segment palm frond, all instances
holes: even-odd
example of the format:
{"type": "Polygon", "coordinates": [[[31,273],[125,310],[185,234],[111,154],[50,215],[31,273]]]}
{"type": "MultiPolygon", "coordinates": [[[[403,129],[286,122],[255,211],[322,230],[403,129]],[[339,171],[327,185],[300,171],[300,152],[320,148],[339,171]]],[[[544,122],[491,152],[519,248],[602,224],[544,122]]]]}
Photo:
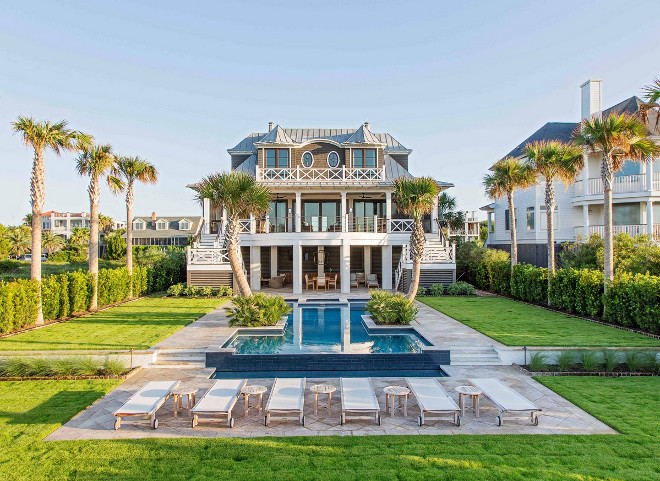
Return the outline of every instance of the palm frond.
{"type": "Polygon", "coordinates": [[[528,165],[535,173],[541,175],[547,180],[551,180],[558,178],[568,184],[574,181],[576,176],[584,166],[583,153],[581,148],[574,144],[567,144],[557,140],[549,141],[538,141],[526,144],[525,149],[528,165]]]}
{"type": "Polygon", "coordinates": [[[430,177],[406,178],[401,177],[394,181],[394,199],[396,203],[397,209],[415,219],[419,219],[426,214],[430,214],[433,210],[440,190],[436,181],[430,177]]]}
{"type": "Polygon", "coordinates": [[[205,177],[193,187],[195,198],[198,202],[203,203],[204,199],[209,199],[211,205],[220,208],[225,208],[230,216],[246,217],[252,214],[259,215],[266,212],[272,196],[269,189],[256,181],[252,176],[246,173],[232,171],[212,174],[205,177]]]}
{"type": "Polygon", "coordinates": [[[536,176],[533,169],[527,163],[512,157],[507,157],[494,164],[491,174],[486,174],[483,179],[483,185],[487,196],[493,199],[499,199],[509,194],[517,189],[526,189],[536,183],[536,176]]]}

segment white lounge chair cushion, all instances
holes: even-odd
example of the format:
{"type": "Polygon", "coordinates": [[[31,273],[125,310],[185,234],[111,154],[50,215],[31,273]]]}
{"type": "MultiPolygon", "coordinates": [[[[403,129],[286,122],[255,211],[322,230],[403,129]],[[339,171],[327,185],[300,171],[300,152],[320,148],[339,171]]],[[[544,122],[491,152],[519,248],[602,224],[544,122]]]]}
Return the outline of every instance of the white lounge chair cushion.
{"type": "Polygon", "coordinates": [[[179,381],[150,381],[138,391],[120,408],[113,413],[126,415],[136,414],[148,414],[152,412],[164,398],[166,398],[170,393],[179,383],[179,381]]]}
{"type": "Polygon", "coordinates": [[[468,379],[469,383],[478,388],[499,407],[507,411],[524,411],[539,410],[537,406],[519,393],[495,378],[479,378],[477,379],[468,379]]]}
{"type": "Polygon", "coordinates": [[[406,381],[417,401],[422,411],[458,411],[459,408],[452,398],[450,398],[446,391],[435,378],[407,378],[406,381]]]}
{"type": "Polygon", "coordinates": [[[277,378],[274,383],[271,392],[267,405],[266,410],[285,411],[298,411],[303,408],[304,400],[305,378],[277,378]]]}
{"type": "Polygon", "coordinates": [[[344,410],[353,411],[375,411],[379,410],[379,405],[375,396],[372,385],[368,378],[341,378],[341,386],[342,406],[344,410]]]}
{"type": "Polygon", "coordinates": [[[193,412],[211,412],[226,413],[232,406],[239,395],[242,387],[246,384],[246,380],[238,379],[221,379],[216,381],[206,394],[203,397],[192,409],[193,412]]]}

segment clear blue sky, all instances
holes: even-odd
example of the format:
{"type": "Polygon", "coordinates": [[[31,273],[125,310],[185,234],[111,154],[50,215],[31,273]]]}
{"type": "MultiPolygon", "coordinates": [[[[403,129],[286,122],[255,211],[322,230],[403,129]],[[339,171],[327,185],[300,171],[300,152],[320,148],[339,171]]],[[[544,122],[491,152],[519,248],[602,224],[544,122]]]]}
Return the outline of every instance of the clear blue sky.
{"type": "MultiPolygon", "coordinates": [[[[387,131],[413,151],[410,160],[412,174],[426,174],[457,184],[452,191],[462,208],[472,210],[486,203],[480,183],[486,168],[547,121],[576,121],[579,116],[579,84],[589,78],[602,78],[605,107],[635,94],[660,73],[660,33],[657,1],[604,1],[500,2],[308,1],[176,2],[160,1],[56,1],[4,2],[0,18],[0,223],[15,224],[29,211],[29,178],[32,155],[12,133],[9,124],[19,113],[52,120],[68,119],[71,127],[93,134],[99,142],[112,144],[117,153],[143,156],[159,166],[159,185],[138,188],[135,213],[194,214],[199,211],[185,185],[206,174],[230,167],[226,151],[251,131],[264,131],[271,120],[286,127],[357,127],[367,119],[375,132],[387,131]]],[[[89,209],[85,181],[75,176],[73,155],[47,156],[46,209],[78,211],[89,209]]],[[[123,198],[102,193],[101,213],[124,217],[123,198]]]]}

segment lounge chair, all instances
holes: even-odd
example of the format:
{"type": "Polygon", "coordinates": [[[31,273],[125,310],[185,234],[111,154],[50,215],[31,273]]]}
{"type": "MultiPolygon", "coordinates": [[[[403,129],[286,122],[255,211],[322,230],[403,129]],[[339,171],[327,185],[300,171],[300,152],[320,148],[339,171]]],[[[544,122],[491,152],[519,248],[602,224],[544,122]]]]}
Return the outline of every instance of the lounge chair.
{"type": "Polygon", "coordinates": [[[377,275],[375,274],[368,274],[366,277],[366,284],[368,288],[379,288],[379,284],[378,282],[377,275]]]}
{"type": "Polygon", "coordinates": [[[356,273],[356,278],[358,286],[358,288],[360,284],[362,284],[366,286],[366,283],[365,274],[361,272],[357,272],[359,273],[356,273]]]}
{"type": "Polygon", "coordinates": [[[116,418],[113,429],[117,430],[121,427],[122,421],[122,417],[148,417],[152,428],[157,430],[158,424],[158,420],[156,417],[156,412],[164,403],[171,394],[172,390],[179,385],[180,381],[150,381],[134,394],[118,409],[113,414],[116,418]]]}
{"type": "Polygon", "coordinates": [[[328,283],[327,285],[327,280],[324,274],[323,275],[319,275],[316,280],[316,289],[323,288],[327,291],[328,283]]]}
{"type": "Polygon", "coordinates": [[[531,413],[531,423],[536,426],[539,424],[537,413],[542,410],[519,393],[495,378],[480,378],[478,379],[467,379],[468,383],[476,387],[482,391],[484,395],[494,403],[498,410],[498,415],[495,421],[499,427],[503,424],[503,413],[531,413]]]}
{"type": "Polygon", "coordinates": [[[426,420],[443,420],[445,416],[450,415],[453,417],[453,421],[457,426],[461,426],[460,408],[448,394],[436,378],[406,378],[405,380],[408,386],[415,398],[420,409],[420,415],[418,419],[418,423],[421,427],[426,420]],[[432,418],[429,416],[437,416],[432,418]]]}
{"type": "Polygon", "coordinates": [[[298,420],[305,426],[304,405],[304,398],[306,378],[276,378],[271,391],[265,410],[265,417],[264,422],[267,427],[269,425],[271,416],[278,415],[277,420],[298,420]]]}
{"type": "Polygon", "coordinates": [[[373,415],[377,424],[381,425],[380,408],[373,387],[369,378],[340,378],[341,392],[342,410],[340,420],[340,424],[344,424],[349,417],[352,419],[370,419],[373,415]]]}
{"type": "Polygon", "coordinates": [[[308,289],[311,286],[313,290],[315,286],[314,280],[310,278],[308,274],[306,274],[304,275],[305,283],[305,288],[308,289]]]}
{"type": "Polygon", "coordinates": [[[198,423],[199,416],[227,416],[227,424],[231,429],[234,425],[234,419],[232,416],[232,410],[240,396],[241,390],[246,383],[245,379],[218,379],[197,403],[192,409],[192,427],[194,428],[198,423]]]}
{"type": "Polygon", "coordinates": [[[337,287],[337,279],[338,275],[336,274],[328,276],[327,281],[328,288],[333,287],[336,291],[337,287]]]}
{"type": "Polygon", "coordinates": [[[359,286],[359,284],[357,280],[357,277],[356,273],[351,273],[350,276],[350,287],[353,287],[358,288],[359,286]]]}

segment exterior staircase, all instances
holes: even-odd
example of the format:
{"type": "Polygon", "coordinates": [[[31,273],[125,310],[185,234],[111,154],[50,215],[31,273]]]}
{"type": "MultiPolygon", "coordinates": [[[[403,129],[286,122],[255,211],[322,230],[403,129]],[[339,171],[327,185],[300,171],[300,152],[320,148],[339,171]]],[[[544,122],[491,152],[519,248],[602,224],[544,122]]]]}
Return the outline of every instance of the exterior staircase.
{"type": "Polygon", "coordinates": [[[491,346],[481,346],[463,346],[450,349],[451,365],[459,366],[478,365],[504,365],[496,350],[491,346]]]}
{"type": "Polygon", "coordinates": [[[150,366],[154,368],[202,368],[206,367],[206,356],[205,349],[171,349],[166,348],[158,350],[156,361],[150,366]]]}

